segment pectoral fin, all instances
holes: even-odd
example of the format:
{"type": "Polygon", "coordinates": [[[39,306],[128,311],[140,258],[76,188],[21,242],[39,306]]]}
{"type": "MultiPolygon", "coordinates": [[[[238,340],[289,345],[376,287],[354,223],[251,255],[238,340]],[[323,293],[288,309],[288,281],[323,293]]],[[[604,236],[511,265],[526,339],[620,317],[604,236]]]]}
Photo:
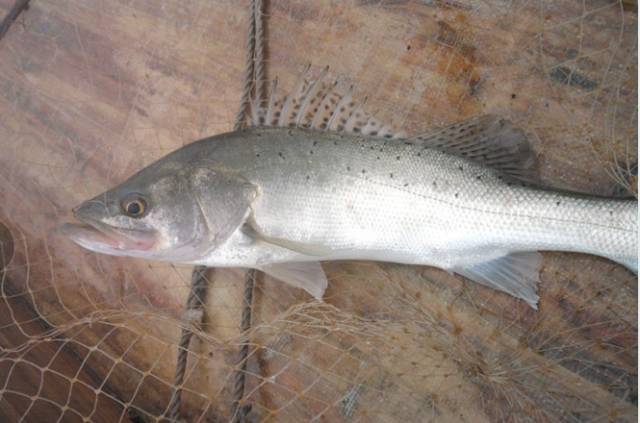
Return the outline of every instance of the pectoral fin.
{"type": "Polygon", "coordinates": [[[538,252],[521,252],[507,255],[488,261],[468,266],[456,266],[451,270],[465,277],[484,285],[507,293],[525,301],[536,310],[539,297],[536,292],[539,279],[540,264],[542,257],[538,252]]]}
{"type": "Polygon", "coordinates": [[[320,245],[307,244],[294,241],[267,236],[260,231],[251,217],[247,220],[247,224],[243,227],[243,231],[252,238],[263,243],[294,252],[295,253],[308,256],[313,260],[317,260],[322,257],[328,257],[335,251],[320,245]]]}
{"type": "Polygon", "coordinates": [[[321,300],[327,287],[328,282],[325,274],[319,262],[295,262],[293,263],[285,263],[261,266],[259,269],[265,273],[288,284],[305,290],[315,298],[321,300]]]}

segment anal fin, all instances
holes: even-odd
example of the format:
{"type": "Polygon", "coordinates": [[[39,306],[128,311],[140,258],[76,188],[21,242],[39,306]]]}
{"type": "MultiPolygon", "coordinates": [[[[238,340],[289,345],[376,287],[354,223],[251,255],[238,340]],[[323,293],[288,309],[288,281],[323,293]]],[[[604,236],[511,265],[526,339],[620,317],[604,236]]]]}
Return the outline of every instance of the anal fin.
{"type": "Polygon", "coordinates": [[[327,287],[328,283],[326,276],[319,262],[293,262],[291,263],[284,263],[267,265],[259,267],[261,271],[292,286],[303,289],[316,299],[321,300],[327,287]]]}
{"type": "Polygon", "coordinates": [[[456,266],[452,270],[457,273],[480,284],[502,291],[527,302],[532,308],[536,309],[539,297],[536,293],[542,256],[537,252],[519,252],[500,257],[489,261],[467,266],[456,266]]]}

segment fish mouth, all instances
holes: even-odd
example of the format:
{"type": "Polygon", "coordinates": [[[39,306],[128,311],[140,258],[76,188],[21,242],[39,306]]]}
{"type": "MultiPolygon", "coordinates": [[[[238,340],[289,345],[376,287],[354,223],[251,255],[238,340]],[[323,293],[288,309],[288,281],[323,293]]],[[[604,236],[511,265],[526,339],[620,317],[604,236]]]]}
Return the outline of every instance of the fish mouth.
{"type": "Polygon", "coordinates": [[[58,232],[68,237],[73,241],[83,247],[93,251],[110,254],[119,255],[127,255],[126,253],[137,251],[147,251],[152,249],[157,243],[157,236],[156,231],[152,230],[146,231],[114,227],[92,219],[77,217],[83,223],[64,223],[58,227],[58,232]]]}

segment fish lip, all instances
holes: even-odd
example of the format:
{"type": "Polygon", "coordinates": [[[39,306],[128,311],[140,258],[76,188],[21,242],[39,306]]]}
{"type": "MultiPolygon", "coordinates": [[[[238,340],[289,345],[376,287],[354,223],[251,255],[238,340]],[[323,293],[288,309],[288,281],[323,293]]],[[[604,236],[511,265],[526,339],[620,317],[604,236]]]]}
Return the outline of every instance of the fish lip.
{"type": "Polygon", "coordinates": [[[111,226],[104,223],[79,214],[74,210],[75,218],[82,223],[66,223],[58,227],[60,233],[72,239],[73,241],[82,245],[83,241],[88,242],[101,244],[112,249],[122,251],[128,251],[135,250],[144,251],[152,249],[157,242],[157,231],[153,230],[140,230],[116,227],[111,226]]]}

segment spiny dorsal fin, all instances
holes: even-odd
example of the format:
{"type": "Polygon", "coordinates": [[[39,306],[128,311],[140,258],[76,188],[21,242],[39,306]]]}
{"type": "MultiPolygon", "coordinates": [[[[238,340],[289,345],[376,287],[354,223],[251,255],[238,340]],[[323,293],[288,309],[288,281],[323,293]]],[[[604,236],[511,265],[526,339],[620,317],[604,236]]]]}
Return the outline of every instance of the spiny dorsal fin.
{"type": "Polygon", "coordinates": [[[268,100],[263,103],[255,100],[251,106],[251,126],[262,126],[300,127],[341,132],[361,133],[365,135],[378,136],[389,138],[402,138],[403,134],[394,131],[391,126],[382,123],[372,116],[366,113],[363,109],[366,99],[361,102],[353,98],[353,86],[344,89],[343,85],[337,82],[324,80],[329,70],[327,65],[316,78],[312,77],[308,67],[299,79],[292,92],[282,97],[278,97],[277,88],[278,83],[277,79],[272,82],[268,100]]]}
{"type": "Polygon", "coordinates": [[[412,138],[421,142],[432,148],[472,160],[495,169],[520,181],[530,183],[537,183],[536,168],[537,160],[524,132],[513,126],[510,122],[495,115],[483,115],[459,122],[435,132],[412,138]]]}

